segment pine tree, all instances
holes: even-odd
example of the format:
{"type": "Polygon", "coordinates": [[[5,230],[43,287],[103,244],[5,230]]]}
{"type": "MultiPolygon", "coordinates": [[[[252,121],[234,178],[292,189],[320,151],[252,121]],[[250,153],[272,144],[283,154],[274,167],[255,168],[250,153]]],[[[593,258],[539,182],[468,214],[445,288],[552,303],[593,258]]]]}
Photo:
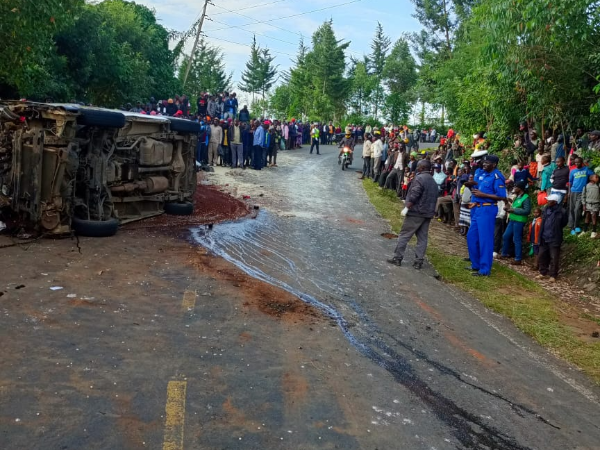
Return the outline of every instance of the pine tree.
{"type": "Polygon", "coordinates": [[[336,39],[331,19],[319,27],[312,36],[312,50],[306,54],[306,63],[311,82],[311,90],[310,94],[311,104],[310,114],[324,121],[340,117],[345,111],[345,105],[350,89],[350,82],[344,75],[346,68],[345,50],[349,47],[349,42],[343,43],[336,39]]]}
{"type": "Polygon", "coordinates": [[[252,94],[252,100],[254,103],[254,98],[255,94],[260,92],[262,87],[261,84],[261,73],[263,69],[261,61],[261,51],[256,41],[256,37],[254,36],[251,48],[250,57],[246,64],[246,68],[243,72],[241,76],[242,83],[239,83],[239,88],[243,91],[252,94]]]}
{"type": "Polygon", "coordinates": [[[368,57],[368,65],[369,73],[375,77],[375,86],[373,98],[373,110],[375,118],[377,118],[380,104],[383,103],[384,91],[382,84],[382,75],[388,51],[392,42],[389,37],[385,35],[382,25],[378,22],[376,29],[375,35],[371,44],[372,53],[368,57]]]}
{"type": "Polygon", "coordinates": [[[274,66],[273,63],[275,57],[270,55],[270,51],[265,48],[259,52],[260,69],[258,75],[259,75],[258,79],[262,96],[263,102],[265,99],[265,95],[271,88],[276,81],[277,69],[278,66],[274,66]]]}

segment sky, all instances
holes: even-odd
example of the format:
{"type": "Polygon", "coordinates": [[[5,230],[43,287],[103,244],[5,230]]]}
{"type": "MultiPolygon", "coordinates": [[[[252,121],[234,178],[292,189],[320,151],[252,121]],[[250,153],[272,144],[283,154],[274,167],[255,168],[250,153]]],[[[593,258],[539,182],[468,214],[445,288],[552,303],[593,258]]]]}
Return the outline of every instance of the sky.
{"type": "MultiPolygon", "coordinates": [[[[203,26],[206,41],[221,48],[225,55],[226,71],[233,71],[233,83],[235,89],[249,56],[253,34],[256,33],[257,43],[262,47],[269,48],[280,70],[288,70],[293,64],[292,59],[296,56],[301,35],[309,47],[312,34],[324,21],[332,19],[336,38],[351,42],[347,53],[359,58],[370,52],[370,46],[378,20],[382,25],[385,33],[394,41],[404,33],[418,31],[421,27],[418,21],[412,17],[414,7],[410,0],[305,0],[301,1],[281,0],[212,0],[207,7],[207,17],[203,26]]],[[[156,11],[158,21],[169,30],[186,31],[200,18],[204,0],[134,0],[156,11]]],[[[190,50],[193,43],[191,38],[186,48],[190,50]]]]}

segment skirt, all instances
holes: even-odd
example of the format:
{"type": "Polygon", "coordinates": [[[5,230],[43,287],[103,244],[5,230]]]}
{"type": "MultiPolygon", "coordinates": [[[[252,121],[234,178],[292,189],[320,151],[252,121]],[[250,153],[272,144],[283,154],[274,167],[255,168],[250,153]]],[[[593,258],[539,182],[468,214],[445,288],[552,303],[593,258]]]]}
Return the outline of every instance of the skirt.
{"type": "Polygon", "coordinates": [[[470,209],[469,209],[465,206],[461,205],[460,210],[459,222],[459,226],[468,227],[470,227],[471,219],[471,214],[470,209]]]}

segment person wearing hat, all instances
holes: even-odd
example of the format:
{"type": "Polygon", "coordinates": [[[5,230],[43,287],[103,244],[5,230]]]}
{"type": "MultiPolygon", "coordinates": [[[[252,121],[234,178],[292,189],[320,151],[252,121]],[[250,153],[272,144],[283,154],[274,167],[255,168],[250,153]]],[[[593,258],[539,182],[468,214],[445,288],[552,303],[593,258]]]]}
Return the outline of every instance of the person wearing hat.
{"type": "Polygon", "coordinates": [[[588,148],[593,150],[600,151],[600,131],[596,130],[595,130],[588,133],[589,137],[589,139],[588,148]]]}
{"type": "Polygon", "coordinates": [[[487,154],[483,161],[482,168],[476,172],[473,182],[471,205],[471,224],[467,236],[469,256],[471,263],[469,269],[473,271],[473,276],[489,276],[492,269],[495,220],[498,212],[497,201],[506,200],[505,178],[501,172],[496,168],[499,161],[497,156],[487,154]]]}
{"type": "Polygon", "coordinates": [[[516,196],[511,205],[507,205],[503,208],[509,215],[509,220],[503,236],[503,244],[501,258],[507,258],[509,254],[510,245],[513,241],[515,250],[515,259],[512,264],[517,265],[521,265],[522,255],[522,246],[523,230],[525,225],[528,221],[528,217],[531,212],[532,206],[531,200],[526,192],[527,185],[524,181],[520,181],[514,184],[513,192],[516,196]]]}
{"type": "Polygon", "coordinates": [[[544,278],[550,275],[550,281],[554,282],[558,276],[560,259],[560,249],[563,239],[563,228],[568,224],[568,216],[566,212],[560,205],[561,197],[556,194],[552,194],[547,197],[547,204],[542,213],[542,221],[540,226],[539,237],[540,242],[538,259],[540,276],[538,274],[538,279],[544,278]]]}

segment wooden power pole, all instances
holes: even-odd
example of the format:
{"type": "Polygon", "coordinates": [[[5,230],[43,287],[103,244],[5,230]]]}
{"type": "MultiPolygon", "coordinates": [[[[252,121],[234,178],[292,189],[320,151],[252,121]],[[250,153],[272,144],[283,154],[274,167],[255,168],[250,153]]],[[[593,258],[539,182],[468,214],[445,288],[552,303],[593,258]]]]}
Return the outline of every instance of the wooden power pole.
{"type": "Polygon", "coordinates": [[[183,81],[183,87],[184,89],[193,63],[194,55],[198,45],[200,38],[203,24],[206,14],[207,6],[210,0],[206,0],[203,7],[203,11],[199,23],[195,41],[190,56],[183,81]]]}

